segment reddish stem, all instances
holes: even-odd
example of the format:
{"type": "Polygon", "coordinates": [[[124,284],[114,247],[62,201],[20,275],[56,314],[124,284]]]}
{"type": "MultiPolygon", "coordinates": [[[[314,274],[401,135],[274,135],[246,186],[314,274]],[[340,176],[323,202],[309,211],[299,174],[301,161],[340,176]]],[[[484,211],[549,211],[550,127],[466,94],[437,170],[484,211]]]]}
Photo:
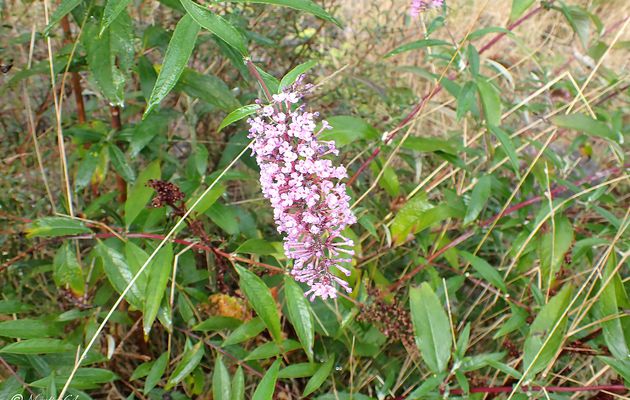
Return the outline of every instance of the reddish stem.
{"type": "MultiPolygon", "coordinates": [[[[429,265],[448,250],[456,246],[475,235],[475,230],[469,230],[453,240],[432,254],[427,258],[426,263],[418,266],[398,280],[398,281],[390,286],[390,291],[395,291],[406,282],[422,270],[425,266],[429,265]]],[[[536,196],[506,209],[503,213],[498,214],[491,218],[480,222],[479,226],[484,227],[488,226],[504,216],[508,215],[525,207],[544,200],[546,196],[536,196]]],[[[605,176],[608,176],[620,173],[623,168],[617,167],[613,167],[599,172],[574,183],[575,187],[585,184],[590,183],[605,176]]],[[[567,187],[561,186],[551,191],[551,198],[555,197],[567,191],[567,187]]],[[[630,163],[624,165],[624,169],[630,167],[630,163]]]]}
{"type": "MultiPolygon", "coordinates": [[[[604,391],[625,392],[629,390],[623,385],[618,384],[616,385],[600,385],[577,387],[547,386],[549,387],[534,386],[528,387],[521,387],[522,392],[534,391],[560,392],[570,393],[592,391],[604,391]]],[[[469,390],[470,393],[510,393],[516,389],[512,386],[504,386],[502,387],[474,387],[469,390]]],[[[449,394],[454,395],[461,395],[466,393],[461,389],[454,389],[449,391],[449,394]]]]}

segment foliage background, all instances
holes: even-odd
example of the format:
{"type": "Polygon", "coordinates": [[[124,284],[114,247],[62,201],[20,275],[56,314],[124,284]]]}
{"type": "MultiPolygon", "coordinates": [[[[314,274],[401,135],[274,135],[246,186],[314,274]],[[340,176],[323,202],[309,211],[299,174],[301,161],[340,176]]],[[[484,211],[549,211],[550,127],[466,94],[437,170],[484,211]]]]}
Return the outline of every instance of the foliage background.
{"type": "MultiPolygon", "coordinates": [[[[628,82],[629,4],[625,1],[448,1],[444,9],[427,11],[418,21],[409,20],[406,1],[350,1],[290,2],[299,9],[243,1],[207,3],[213,14],[225,17],[223,41],[205,29],[168,46],[175,28],[187,12],[179,1],[66,1],[56,4],[45,2],[0,2],[1,123],[0,264],[0,398],[20,393],[58,396],[67,384],[70,394],[82,397],[141,398],[431,398],[443,396],[474,398],[625,398],[630,377],[630,302],[628,298],[628,82]],[[263,95],[235,47],[240,39],[270,87],[295,67],[309,63],[308,79],[317,85],[307,102],[335,127],[328,134],[341,148],[341,160],[349,168],[349,188],[359,220],[350,233],[357,243],[350,281],[354,293],[332,301],[305,302],[301,287],[282,275],[288,268],[270,210],[259,189],[257,167],[249,155],[244,120],[221,128],[225,116],[263,95]],[[182,190],[187,206],[150,207],[155,191],[145,185],[150,178],[171,182],[182,190]],[[156,96],[158,74],[175,84],[167,96],[156,96]],[[211,188],[184,224],[177,222],[207,187],[211,188]],[[146,267],[120,305],[120,295],[142,266],[146,267]],[[103,29],[108,13],[118,4],[123,12],[103,29]],[[74,361],[87,345],[91,349],[79,365],[74,361]],[[164,241],[175,226],[174,241],[164,241]]],[[[188,20],[187,34],[198,28],[188,20]]]]}

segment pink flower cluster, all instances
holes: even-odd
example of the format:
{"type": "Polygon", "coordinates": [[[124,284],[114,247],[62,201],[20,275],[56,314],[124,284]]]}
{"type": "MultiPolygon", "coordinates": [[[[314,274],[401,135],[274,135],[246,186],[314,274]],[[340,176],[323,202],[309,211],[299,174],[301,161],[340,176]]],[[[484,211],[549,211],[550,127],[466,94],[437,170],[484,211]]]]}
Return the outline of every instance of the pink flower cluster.
{"type": "Polygon", "coordinates": [[[347,226],[357,222],[349,207],[349,197],[346,193],[346,186],[339,181],[347,176],[344,166],[335,166],[327,156],[339,154],[334,142],[317,140],[322,131],[331,127],[323,120],[322,127],[316,132],[316,121],[318,113],[307,112],[303,106],[296,106],[303,95],[297,89],[300,81],[289,90],[273,96],[272,104],[261,106],[256,117],[249,119],[250,129],[249,137],[253,139],[252,149],[261,170],[260,179],[263,194],[271,203],[278,232],[285,234],[284,244],[285,254],[294,261],[291,274],[297,281],[307,283],[311,289],[305,294],[310,296],[312,302],[317,295],[323,299],[336,297],[335,282],[350,292],[349,284],[333,274],[332,267],[348,276],[351,272],[339,264],[351,261],[353,242],[341,233],[347,226]]]}
{"type": "Polygon", "coordinates": [[[412,18],[417,18],[420,14],[422,12],[430,8],[439,8],[443,6],[445,0],[412,0],[409,10],[409,13],[412,18]]]}

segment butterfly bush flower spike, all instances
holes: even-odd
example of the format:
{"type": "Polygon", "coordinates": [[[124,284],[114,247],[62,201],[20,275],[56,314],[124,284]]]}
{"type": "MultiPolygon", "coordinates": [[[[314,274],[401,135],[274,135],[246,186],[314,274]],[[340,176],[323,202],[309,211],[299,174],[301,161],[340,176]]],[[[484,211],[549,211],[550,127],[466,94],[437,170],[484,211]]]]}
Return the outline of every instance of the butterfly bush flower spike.
{"type": "Polygon", "coordinates": [[[312,301],[316,296],[324,299],[337,297],[336,284],[351,292],[347,282],[333,274],[333,269],[337,269],[347,276],[351,273],[340,264],[351,261],[353,242],[340,233],[348,226],[357,221],[351,211],[345,185],[340,181],[348,176],[343,166],[336,166],[329,157],[339,155],[334,142],[317,139],[324,129],[331,129],[326,121],[321,121],[321,128],[316,131],[317,113],[308,112],[303,105],[299,105],[303,93],[311,87],[301,84],[303,76],[293,86],[283,93],[274,95],[271,104],[261,106],[256,116],[247,120],[250,126],[249,137],[253,139],[252,149],[260,169],[260,181],[263,194],[270,201],[279,233],[284,234],[284,247],[286,256],[293,260],[292,276],[299,282],[304,282],[311,287],[306,294],[312,301]]]}
{"type": "Polygon", "coordinates": [[[412,0],[410,6],[409,11],[409,15],[414,19],[418,17],[424,11],[431,8],[439,8],[443,6],[445,0],[412,0]]]}

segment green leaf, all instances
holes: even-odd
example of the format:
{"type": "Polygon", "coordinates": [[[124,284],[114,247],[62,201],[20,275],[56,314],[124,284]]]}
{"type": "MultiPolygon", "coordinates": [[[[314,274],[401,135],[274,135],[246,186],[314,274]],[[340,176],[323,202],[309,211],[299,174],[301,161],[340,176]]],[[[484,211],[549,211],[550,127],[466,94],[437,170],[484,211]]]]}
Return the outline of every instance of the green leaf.
{"type": "Polygon", "coordinates": [[[212,384],[212,388],[213,400],[231,400],[231,389],[229,372],[228,371],[222,360],[222,358],[219,354],[216,359],[213,373],[212,384]]]}
{"type": "Polygon", "coordinates": [[[205,332],[212,331],[216,331],[226,329],[234,329],[238,327],[242,324],[241,320],[235,318],[222,316],[212,316],[195,326],[192,330],[205,332]]]}
{"type": "Polygon", "coordinates": [[[507,155],[512,165],[516,175],[520,178],[520,166],[518,156],[516,152],[516,149],[510,137],[507,133],[497,126],[490,126],[490,130],[497,138],[501,144],[504,151],[507,155]]]}
{"type": "Polygon", "coordinates": [[[311,377],[307,383],[302,396],[305,397],[312,393],[320,387],[326,380],[330,374],[332,370],[334,365],[335,359],[334,355],[329,355],[328,360],[320,366],[313,376],[311,377]]]}
{"type": "Polygon", "coordinates": [[[536,0],[512,0],[512,3],[510,17],[510,21],[514,21],[522,15],[536,0]]]}
{"type": "Polygon", "coordinates": [[[9,344],[0,349],[0,353],[17,354],[40,354],[63,353],[72,353],[76,351],[76,346],[70,344],[58,339],[42,339],[38,338],[36,339],[26,339],[19,342],[9,344]]]}
{"type": "Polygon", "coordinates": [[[148,165],[139,175],[138,178],[128,191],[127,199],[125,203],[125,223],[128,229],[140,213],[145,207],[147,203],[151,198],[155,190],[147,186],[147,182],[152,179],[160,179],[161,173],[159,160],[155,160],[148,165]]]}
{"type": "Polygon", "coordinates": [[[131,0],[107,0],[107,3],[105,7],[101,21],[101,25],[100,29],[99,36],[102,35],[109,26],[120,14],[124,10],[131,0]]]}
{"type": "Polygon", "coordinates": [[[310,304],[305,297],[304,293],[298,284],[289,276],[284,276],[285,295],[287,304],[288,316],[305,351],[310,361],[313,361],[314,331],[313,311],[310,304]]]}
{"type": "Polygon", "coordinates": [[[372,126],[360,118],[351,116],[336,116],[326,119],[332,128],[325,130],[319,135],[319,139],[324,141],[329,140],[334,140],[337,147],[342,147],[357,140],[364,139],[374,140],[379,138],[379,132],[372,126]]]}
{"type": "Polygon", "coordinates": [[[293,340],[288,339],[279,344],[275,342],[269,342],[264,344],[257,347],[247,355],[244,360],[248,361],[253,360],[265,359],[277,356],[300,348],[302,346],[298,342],[293,340]]]}
{"type": "Polygon", "coordinates": [[[53,278],[57,286],[69,289],[78,296],[82,296],[85,291],[85,282],[83,272],[71,243],[67,242],[62,245],[57,252],[53,261],[53,278]]]}
{"type": "Polygon", "coordinates": [[[114,168],[123,179],[128,183],[132,183],[136,179],[134,171],[130,165],[129,162],[124,154],[117,145],[112,144],[108,146],[109,154],[112,164],[114,168]]]}
{"type": "Polygon", "coordinates": [[[239,31],[231,25],[228,21],[206,9],[191,0],[180,0],[181,4],[185,8],[188,15],[199,25],[217,36],[239,52],[243,56],[247,56],[247,45],[245,40],[239,31]]]}
{"type": "Polygon", "coordinates": [[[134,55],[133,40],[133,34],[130,17],[121,11],[119,15],[103,33],[99,36],[99,28],[95,22],[86,24],[82,37],[86,50],[86,59],[91,75],[103,96],[111,103],[118,106],[124,106],[125,83],[132,65],[134,55]]]}
{"type": "Polygon", "coordinates": [[[291,70],[281,79],[280,84],[278,89],[280,93],[286,88],[290,86],[296,81],[298,77],[317,65],[317,61],[312,60],[298,65],[291,70]]]}
{"type": "Polygon", "coordinates": [[[15,314],[24,312],[29,311],[33,308],[32,306],[15,300],[0,300],[0,314],[15,314]]]}
{"type": "Polygon", "coordinates": [[[435,206],[426,200],[426,193],[418,193],[407,202],[398,212],[393,219],[391,227],[391,233],[395,244],[399,245],[405,242],[408,236],[418,232],[453,215],[453,210],[449,208],[447,204],[442,204],[435,206]]]}
{"type": "Polygon", "coordinates": [[[219,126],[218,131],[220,131],[224,128],[255,113],[261,107],[257,104],[251,104],[236,109],[228,114],[223,120],[219,126]]]}
{"type": "Polygon", "coordinates": [[[239,285],[245,296],[248,300],[252,307],[265,324],[274,340],[279,343],[282,339],[280,320],[276,304],[266,284],[257,276],[243,267],[236,265],[235,267],[240,277],[239,285]]]}
{"type": "MultiPolygon", "coordinates": [[[[124,257],[121,253],[102,242],[99,242],[96,247],[97,253],[101,259],[104,271],[113,288],[120,294],[124,291],[127,286],[134,276],[134,272],[131,270],[124,257]]],[[[145,286],[140,285],[141,281],[137,280],[126,294],[125,299],[134,307],[139,310],[143,309],[144,301],[144,292],[145,286]]]]}
{"type": "Polygon", "coordinates": [[[479,70],[480,66],[479,65],[480,61],[479,58],[479,54],[476,48],[470,43],[467,48],[467,55],[469,66],[472,76],[476,79],[479,74],[479,70]]]}
{"type": "Polygon", "coordinates": [[[144,119],[166,96],[174,87],[187,64],[194,48],[197,36],[199,32],[199,26],[189,15],[185,15],[178,23],[172,36],[165,54],[164,61],[152,91],[147,108],[143,116],[144,119]]]}
{"type": "Polygon", "coordinates": [[[320,365],[313,362],[307,363],[291,364],[279,371],[278,378],[281,379],[293,379],[309,377],[315,374],[315,372],[319,369],[320,365]]]}
{"type": "Polygon", "coordinates": [[[82,221],[70,218],[62,217],[45,217],[36,219],[26,230],[27,234],[27,238],[38,237],[54,237],[70,235],[75,235],[87,233],[91,233],[90,229],[86,227],[82,221]]]}
{"type": "Polygon", "coordinates": [[[252,400],[272,400],[275,389],[275,386],[277,379],[278,372],[281,361],[280,359],[276,360],[265,374],[258,385],[252,397],[252,400]]]}
{"type": "Polygon", "coordinates": [[[466,39],[470,41],[473,41],[482,37],[490,33],[504,33],[513,36],[513,32],[505,28],[501,27],[494,26],[490,27],[482,28],[470,33],[466,39]]]}
{"type": "Polygon", "coordinates": [[[270,4],[283,6],[306,12],[314,15],[322,19],[335,24],[341,28],[341,23],[337,19],[333,17],[323,9],[311,0],[226,0],[230,2],[241,3],[249,3],[270,4]]]}
{"type": "Polygon", "coordinates": [[[493,339],[497,339],[519,329],[525,325],[527,320],[528,315],[527,311],[519,307],[514,305],[510,305],[512,311],[512,315],[506,322],[502,324],[500,328],[497,332],[493,337],[493,339]]]}
{"type": "Polygon", "coordinates": [[[567,323],[567,310],[570,300],[572,289],[569,285],[565,285],[562,290],[545,305],[539,313],[531,325],[529,332],[524,344],[523,363],[523,371],[528,371],[530,377],[546,368],[554,357],[558,349],[562,346],[564,333],[567,323]]]}
{"type": "Polygon", "coordinates": [[[223,347],[236,344],[243,342],[259,335],[265,328],[265,324],[260,318],[256,317],[238,327],[223,341],[223,347]]]}
{"type": "Polygon", "coordinates": [[[62,331],[59,327],[45,321],[30,319],[18,319],[16,320],[9,320],[0,322],[0,336],[5,337],[14,338],[29,339],[42,338],[59,335],[62,331]]]}
{"type": "Polygon", "coordinates": [[[270,243],[263,239],[254,238],[247,240],[238,247],[235,251],[235,253],[249,254],[264,255],[269,255],[277,253],[277,250],[270,243]]]}
{"type": "Polygon", "coordinates": [[[229,112],[240,107],[240,104],[228,86],[220,79],[210,73],[206,73],[202,74],[189,68],[185,68],[177,84],[185,93],[192,97],[200,99],[219,108],[224,111],[229,112]]]}
{"type": "Polygon", "coordinates": [[[570,249],[574,238],[573,227],[570,221],[564,215],[556,215],[554,218],[555,229],[552,229],[549,223],[549,231],[540,237],[539,250],[541,272],[546,286],[549,282],[553,283],[553,279],[563,263],[565,255],[570,249]]]}
{"type": "Polygon", "coordinates": [[[144,387],[143,392],[146,395],[158,384],[165,372],[168,364],[169,358],[169,352],[164,352],[154,363],[151,368],[146,378],[144,387]]]}
{"type": "Polygon", "coordinates": [[[621,277],[618,272],[615,272],[616,257],[610,257],[604,270],[602,278],[602,282],[609,282],[601,292],[599,299],[596,303],[597,317],[604,320],[601,324],[603,336],[604,340],[612,355],[619,360],[630,360],[630,317],[624,314],[624,310],[630,303],[621,277]]]}
{"type": "Polygon", "coordinates": [[[62,18],[68,14],[75,8],[80,4],[81,4],[83,0],[62,0],[59,5],[52,14],[50,18],[49,23],[44,30],[44,35],[49,36],[51,30],[62,18]]]}
{"type": "Polygon", "coordinates": [[[155,362],[156,361],[148,361],[141,364],[137,367],[136,368],[129,379],[129,381],[133,381],[146,377],[149,373],[155,362]]]}
{"type": "Polygon", "coordinates": [[[428,47],[441,46],[452,46],[452,44],[443,40],[435,39],[422,39],[424,40],[419,40],[409,43],[400,46],[393,50],[389,52],[385,55],[386,58],[403,53],[409,51],[428,47]]]}
{"type": "Polygon", "coordinates": [[[444,309],[438,298],[426,281],[418,288],[412,288],[410,291],[410,304],[412,321],[417,343],[423,358],[429,369],[435,373],[445,372],[450,357],[452,340],[450,332],[451,330],[448,318],[444,309]]]}
{"type": "Polygon", "coordinates": [[[487,80],[480,77],[479,79],[476,79],[477,89],[479,94],[487,124],[491,127],[500,125],[501,117],[501,103],[498,91],[497,91],[496,87],[487,80]]]}
{"type": "Polygon", "coordinates": [[[173,266],[173,251],[171,242],[167,244],[159,250],[149,267],[148,279],[145,294],[145,302],[143,312],[143,330],[146,338],[148,336],[153,323],[158,314],[159,309],[162,302],[173,266]]]}
{"type": "MultiPolygon", "coordinates": [[[[110,370],[98,368],[79,368],[76,372],[69,386],[70,388],[79,389],[95,389],[100,387],[104,384],[119,379],[117,375],[110,370]]],[[[49,389],[52,387],[63,387],[70,375],[69,371],[62,371],[64,372],[51,374],[45,378],[32,382],[29,385],[33,387],[44,389],[49,389]]]]}
{"type": "Polygon", "coordinates": [[[560,127],[578,131],[586,134],[611,140],[618,141],[619,139],[612,130],[606,123],[593,119],[586,115],[582,114],[571,114],[567,115],[563,115],[552,117],[551,122],[555,125],[560,127]]]}
{"type": "Polygon", "coordinates": [[[426,137],[409,137],[402,143],[401,147],[419,152],[434,152],[441,151],[450,154],[457,155],[458,151],[458,146],[451,141],[442,139],[426,137]]]}
{"type": "Polygon", "coordinates": [[[463,223],[466,225],[476,220],[479,215],[485,206],[490,196],[492,187],[492,177],[489,175],[485,175],[479,179],[473,189],[463,223]]]}
{"type": "Polygon", "coordinates": [[[503,292],[507,294],[507,287],[503,279],[497,270],[488,263],[483,259],[465,251],[460,251],[460,253],[472,266],[482,278],[503,292]]]}
{"type": "Polygon", "coordinates": [[[630,360],[619,360],[609,357],[596,357],[611,367],[624,379],[626,383],[627,388],[630,383],[630,360]]]}
{"type": "Polygon", "coordinates": [[[179,383],[191,373],[200,363],[205,353],[204,350],[203,342],[200,341],[187,351],[186,351],[170,376],[165,387],[165,390],[169,390],[179,383]]]}
{"type": "Polygon", "coordinates": [[[245,400],[245,380],[243,370],[241,366],[239,366],[233,377],[231,387],[232,391],[231,396],[231,400],[245,400]]]}

